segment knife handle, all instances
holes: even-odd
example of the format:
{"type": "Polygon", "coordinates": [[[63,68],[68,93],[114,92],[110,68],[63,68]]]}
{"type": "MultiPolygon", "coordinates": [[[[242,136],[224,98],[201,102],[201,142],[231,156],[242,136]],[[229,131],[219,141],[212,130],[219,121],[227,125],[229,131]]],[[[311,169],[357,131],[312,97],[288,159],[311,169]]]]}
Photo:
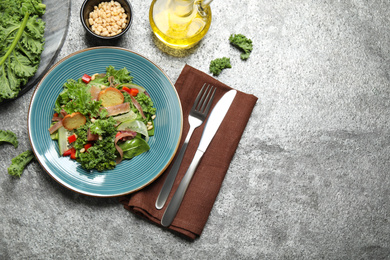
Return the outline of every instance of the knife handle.
{"type": "Polygon", "coordinates": [[[197,150],[193,159],[186,173],[180,183],[169,204],[161,220],[161,224],[165,227],[166,227],[170,226],[177,213],[185,194],[191,180],[202,157],[204,153],[203,151],[199,150],[197,150]]]}

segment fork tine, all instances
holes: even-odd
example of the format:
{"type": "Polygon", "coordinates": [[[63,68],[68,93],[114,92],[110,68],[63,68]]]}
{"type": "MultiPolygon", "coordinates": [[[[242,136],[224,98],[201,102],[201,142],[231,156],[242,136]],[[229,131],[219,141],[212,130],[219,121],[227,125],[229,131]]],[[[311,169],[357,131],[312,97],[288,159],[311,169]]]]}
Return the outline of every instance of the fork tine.
{"type": "MultiPolygon", "coordinates": [[[[208,92],[209,86],[211,85],[208,85],[205,90],[203,94],[202,95],[201,99],[197,105],[197,106],[196,110],[199,111],[201,111],[202,104],[206,101],[204,100],[206,95],[208,92]]],[[[205,82],[204,87],[206,84],[205,82]]]]}
{"type": "MultiPolygon", "coordinates": [[[[207,115],[211,107],[214,97],[216,89],[215,87],[211,96],[204,112],[204,114],[205,114],[207,115]]],[[[210,91],[211,93],[211,90],[210,91]]]]}
{"type": "Polygon", "coordinates": [[[206,84],[205,82],[198,94],[195,101],[193,106],[192,109],[196,109],[196,108],[198,104],[198,102],[202,95],[203,90],[206,84]]]}
{"type": "Polygon", "coordinates": [[[212,85],[210,89],[208,93],[207,91],[207,95],[206,98],[205,98],[203,103],[199,111],[202,113],[205,113],[205,109],[206,105],[208,105],[210,93],[212,92],[213,88],[213,87],[212,85]]]}

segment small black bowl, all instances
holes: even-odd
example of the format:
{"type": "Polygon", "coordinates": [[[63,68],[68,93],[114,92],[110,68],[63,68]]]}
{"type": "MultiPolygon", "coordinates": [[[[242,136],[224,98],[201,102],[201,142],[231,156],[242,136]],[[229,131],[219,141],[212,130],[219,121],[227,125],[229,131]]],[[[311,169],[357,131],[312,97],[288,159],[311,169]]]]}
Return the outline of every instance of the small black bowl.
{"type": "Polygon", "coordinates": [[[80,18],[83,25],[87,32],[91,35],[97,38],[107,40],[116,39],[120,37],[126,33],[129,29],[131,25],[133,17],[132,11],[132,7],[129,1],[125,0],[114,0],[119,3],[120,3],[123,8],[124,8],[125,12],[127,15],[128,19],[126,27],[118,34],[110,36],[102,36],[95,33],[91,30],[91,27],[89,23],[89,14],[94,10],[94,6],[98,6],[101,2],[109,2],[112,0],[85,0],[81,7],[80,14],[80,18]]]}

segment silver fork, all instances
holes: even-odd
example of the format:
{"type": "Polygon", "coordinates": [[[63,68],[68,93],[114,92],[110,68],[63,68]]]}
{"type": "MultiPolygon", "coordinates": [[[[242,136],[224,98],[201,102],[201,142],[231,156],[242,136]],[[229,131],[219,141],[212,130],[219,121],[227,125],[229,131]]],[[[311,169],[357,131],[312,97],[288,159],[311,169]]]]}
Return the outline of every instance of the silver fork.
{"type": "Polygon", "coordinates": [[[211,106],[214,96],[216,88],[212,86],[208,85],[205,90],[206,83],[205,83],[199,93],[189,114],[188,120],[189,122],[190,128],[183,145],[164,183],[156,202],[155,207],[160,210],[165,204],[171,190],[185,152],[187,148],[190,139],[193,133],[196,128],[202,125],[206,118],[211,106]]]}

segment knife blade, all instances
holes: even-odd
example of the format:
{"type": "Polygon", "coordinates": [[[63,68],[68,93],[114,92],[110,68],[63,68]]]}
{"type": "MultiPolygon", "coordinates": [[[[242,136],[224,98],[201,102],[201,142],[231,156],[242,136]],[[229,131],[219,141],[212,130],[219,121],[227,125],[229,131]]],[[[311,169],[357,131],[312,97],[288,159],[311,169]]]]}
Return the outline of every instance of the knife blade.
{"type": "Polygon", "coordinates": [[[170,202],[167,207],[161,220],[161,224],[165,227],[170,226],[177,213],[192,178],[200,161],[219,128],[227,113],[236,95],[237,91],[235,90],[230,90],[220,99],[211,112],[204,128],[200,142],[196,152],[192,161],[179,185],[170,202]]]}

